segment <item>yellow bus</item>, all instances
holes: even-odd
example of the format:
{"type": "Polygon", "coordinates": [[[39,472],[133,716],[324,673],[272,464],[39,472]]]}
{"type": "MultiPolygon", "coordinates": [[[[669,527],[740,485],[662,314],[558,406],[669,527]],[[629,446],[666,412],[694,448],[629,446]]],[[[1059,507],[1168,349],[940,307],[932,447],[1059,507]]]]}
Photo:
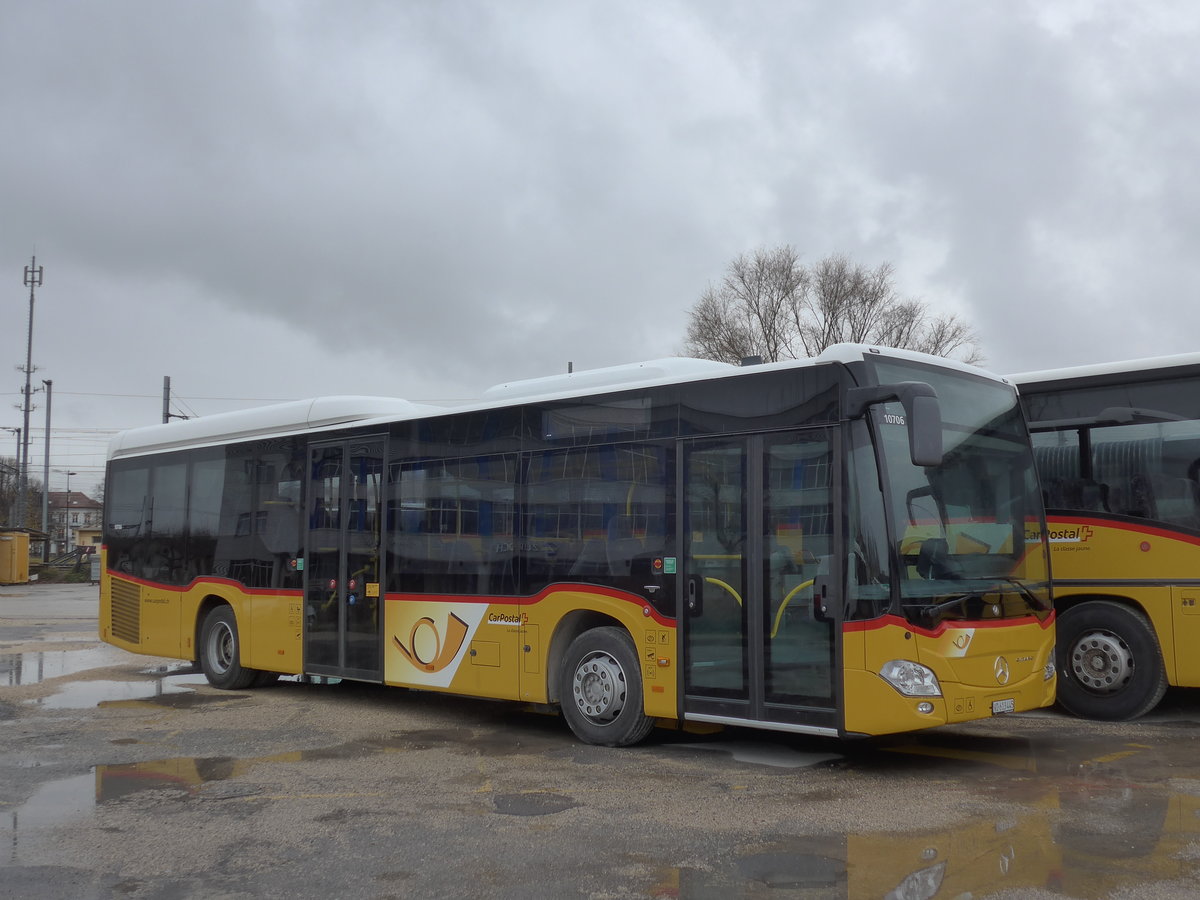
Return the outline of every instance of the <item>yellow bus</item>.
{"type": "Polygon", "coordinates": [[[446,408],[383,398],[325,398],[130,430],[113,438],[108,461],[100,625],[102,639],[130,651],[197,661],[215,687],[243,690],[286,674],[350,679],[555,707],[582,741],[614,746],[636,743],[658,723],[677,727],[739,725],[838,737],[896,732],[1046,706],[1054,698],[1053,627],[1042,504],[1023,418],[1011,385],[970,367],[924,355],[841,344],[813,359],[742,367],[707,361],[670,359],[498,385],[470,404],[446,408]]]}
{"type": "Polygon", "coordinates": [[[1113,720],[1136,719],[1157,705],[1168,685],[1200,687],[1200,445],[1200,353],[1014,375],[1031,429],[1049,520],[1055,603],[1059,618],[1059,701],[1069,711],[1083,717],[1113,720]]]}

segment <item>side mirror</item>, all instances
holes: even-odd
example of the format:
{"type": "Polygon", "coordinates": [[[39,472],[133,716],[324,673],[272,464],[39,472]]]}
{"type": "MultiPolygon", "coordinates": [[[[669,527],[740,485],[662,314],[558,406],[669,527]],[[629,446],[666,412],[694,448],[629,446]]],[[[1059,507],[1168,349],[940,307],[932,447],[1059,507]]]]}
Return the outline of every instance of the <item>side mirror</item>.
{"type": "Polygon", "coordinates": [[[902,382],[891,384],[852,388],[847,391],[846,414],[848,418],[858,418],[865,414],[869,406],[898,399],[905,411],[905,420],[901,424],[905,425],[908,434],[911,460],[914,465],[923,467],[938,466],[943,460],[942,427],[939,402],[933,386],[923,382],[902,382]]]}

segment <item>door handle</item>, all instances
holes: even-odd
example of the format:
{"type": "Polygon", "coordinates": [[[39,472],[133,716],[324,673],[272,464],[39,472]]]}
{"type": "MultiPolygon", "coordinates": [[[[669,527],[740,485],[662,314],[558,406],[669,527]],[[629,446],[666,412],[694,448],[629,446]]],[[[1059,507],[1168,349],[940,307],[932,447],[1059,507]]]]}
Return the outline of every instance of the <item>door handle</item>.
{"type": "Polygon", "coordinates": [[[814,579],[812,612],[814,620],[822,622],[832,622],[834,617],[829,611],[830,581],[829,576],[819,576],[814,579]]]}

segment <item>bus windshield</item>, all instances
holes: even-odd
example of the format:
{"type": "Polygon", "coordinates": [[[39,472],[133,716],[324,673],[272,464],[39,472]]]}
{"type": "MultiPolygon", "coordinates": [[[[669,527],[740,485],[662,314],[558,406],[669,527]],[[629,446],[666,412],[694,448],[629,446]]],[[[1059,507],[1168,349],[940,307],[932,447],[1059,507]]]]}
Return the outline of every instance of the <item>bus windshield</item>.
{"type": "Polygon", "coordinates": [[[944,461],[937,467],[917,467],[911,461],[902,407],[896,402],[874,408],[874,420],[890,529],[890,546],[895,548],[899,606],[905,618],[914,625],[933,629],[943,622],[1048,615],[1051,609],[1043,507],[1025,427],[1013,388],[968,374],[894,360],[879,360],[873,365],[878,382],[924,381],[937,391],[943,424],[944,461]]]}

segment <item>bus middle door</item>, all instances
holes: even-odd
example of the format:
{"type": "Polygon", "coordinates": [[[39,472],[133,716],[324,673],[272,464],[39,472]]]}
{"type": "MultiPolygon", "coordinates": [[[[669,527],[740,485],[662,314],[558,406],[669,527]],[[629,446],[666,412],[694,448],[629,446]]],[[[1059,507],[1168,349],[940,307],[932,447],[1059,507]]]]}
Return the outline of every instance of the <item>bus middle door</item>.
{"type": "Polygon", "coordinates": [[[684,718],[699,721],[752,724],[809,733],[836,734],[838,727],[834,665],[834,626],[812,615],[813,582],[829,568],[834,549],[835,435],[832,429],[818,428],[794,432],[690,441],[681,445],[683,558],[681,612],[684,718]]]}

